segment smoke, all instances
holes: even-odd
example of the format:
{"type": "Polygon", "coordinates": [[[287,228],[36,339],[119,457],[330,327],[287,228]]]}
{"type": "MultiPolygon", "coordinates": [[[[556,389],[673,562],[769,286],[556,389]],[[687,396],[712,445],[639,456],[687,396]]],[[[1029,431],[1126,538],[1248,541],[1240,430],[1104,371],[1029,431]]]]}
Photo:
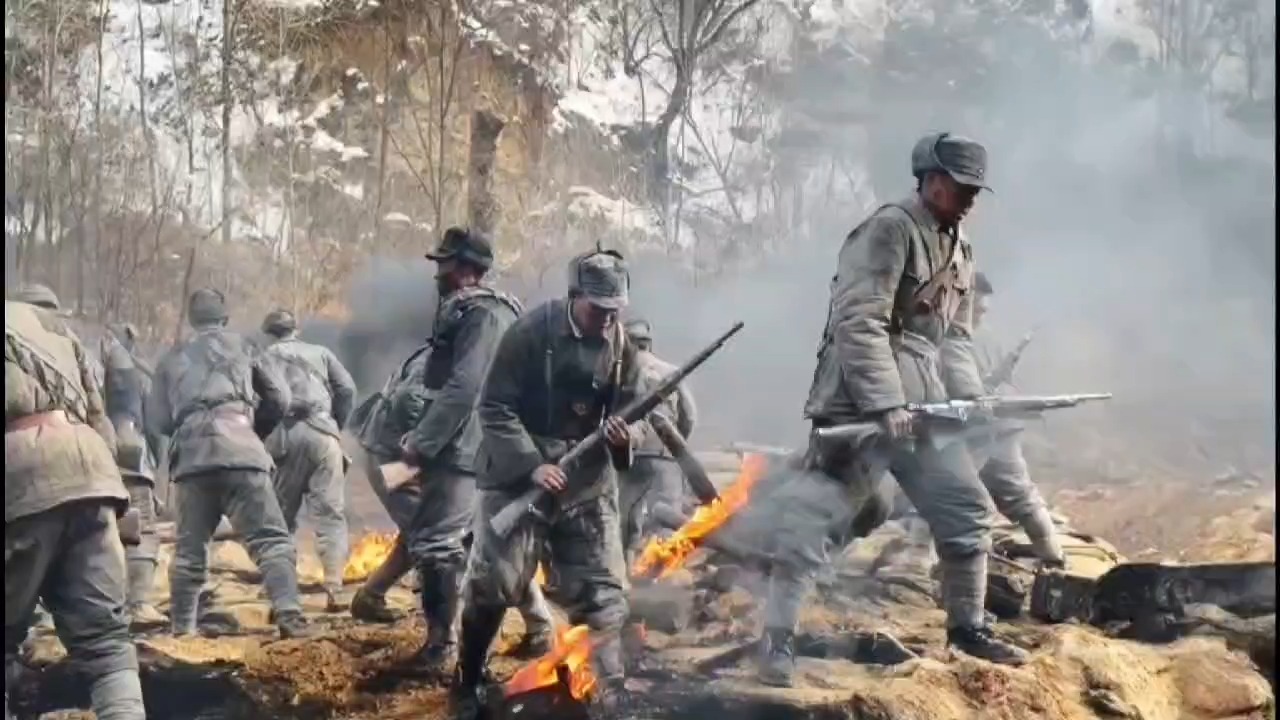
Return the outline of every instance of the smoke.
{"type": "MultiPolygon", "coordinates": [[[[867,198],[867,183],[839,197],[810,200],[783,249],[757,266],[697,279],[661,256],[634,258],[631,314],[654,324],[656,353],[679,362],[738,319],[747,327],[691,380],[702,416],[694,441],[703,446],[731,440],[795,446],[804,440],[802,411],[826,314],[828,285],[843,237],[878,203],[912,192],[908,159],[912,143],[925,132],[948,130],[977,139],[989,147],[994,194],[982,196],[965,230],[996,290],[987,330],[1011,343],[1032,326],[1042,327],[1024,358],[1017,382],[1024,393],[1111,391],[1117,396],[1107,408],[1063,412],[1061,423],[1104,428],[1115,448],[1180,461],[1182,456],[1209,443],[1210,462],[1260,461],[1270,468],[1274,451],[1274,140],[1249,136],[1178,85],[1178,78],[1152,70],[1141,88],[1131,67],[1081,62],[1062,46],[1022,28],[992,30],[1012,60],[991,65],[971,95],[941,93],[946,77],[877,85],[872,118],[856,133],[831,131],[831,152],[861,166],[877,197],[867,198]]],[[[427,268],[375,262],[362,275],[352,296],[352,322],[335,342],[366,393],[429,331],[433,291],[427,268]]],[[[846,77],[843,69],[815,68],[813,83],[789,88],[794,104],[844,92],[825,78],[846,77]]],[[[554,281],[542,288],[506,288],[528,299],[560,292],[554,281]]],[[[774,165],[804,161],[783,148],[774,165]]]]}

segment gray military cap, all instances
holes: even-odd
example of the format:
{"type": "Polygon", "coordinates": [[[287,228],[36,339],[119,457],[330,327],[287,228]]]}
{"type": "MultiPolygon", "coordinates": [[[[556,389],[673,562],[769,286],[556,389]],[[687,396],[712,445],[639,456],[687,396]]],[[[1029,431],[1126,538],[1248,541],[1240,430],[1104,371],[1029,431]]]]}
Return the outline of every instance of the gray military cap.
{"type": "Polygon", "coordinates": [[[228,317],[226,307],[225,298],[220,291],[210,288],[202,288],[193,292],[189,298],[187,305],[187,314],[189,322],[194,325],[204,325],[226,321],[228,317]]]}
{"type": "Polygon", "coordinates": [[[634,342],[643,341],[652,341],[652,327],[648,320],[640,319],[634,319],[626,323],[624,328],[628,338],[634,342]]]}
{"type": "Polygon", "coordinates": [[[926,172],[939,171],[945,172],[960,184],[990,190],[986,180],[987,170],[987,152],[984,146],[970,139],[944,132],[925,136],[918,141],[913,149],[911,159],[913,176],[921,178],[926,172]]]}
{"type": "Polygon", "coordinates": [[[58,298],[51,288],[42,284],[27,284],[19,288],[12,299],[16,301],[56,311],[60,310],[60,303],[58,298]]]}
{"type": "Polygon", "coordinates": [[[286,309],[279,308],[270,312],[265,316],[261,328],[263,332],[276,336],[281,336],[297,329],[297,323],[296,318],[292,312],[286,309]]]}
{"type": "Polygon", "coordinates": [[[465,228],[452,227],[446,230],[438,246],[424,256],[428,259],[437,262],[454,259],[474,265],[486,271],[493,266],[494,258],[491,240],[481,232],[465,228]]]}
{"type": "Polygon", "coordinates": [[[603,251],[594,251],[591,253],[578,256],[570,264],[569,290],[571,295],[585,297],[591,304],[604,309],[617,310],[627,306],[629,299],[629,274],[624,260],[618,253],[603,251]]]}

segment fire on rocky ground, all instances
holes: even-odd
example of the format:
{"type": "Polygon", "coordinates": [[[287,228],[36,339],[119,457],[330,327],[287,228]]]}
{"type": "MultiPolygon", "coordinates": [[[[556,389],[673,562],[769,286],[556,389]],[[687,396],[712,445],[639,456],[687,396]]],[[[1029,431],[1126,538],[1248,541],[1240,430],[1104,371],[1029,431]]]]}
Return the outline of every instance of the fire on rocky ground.
{"type": "MultiPolygon", "coordinates": [[[[1065,581],[1041,584],[1020,569],[1026,538],[1004,532],[994,579],[991,609],[1008,619],[997,626],[1000,635],[1034,652],[1029,666],[1009,669],[955,654],[944,648],[943,615],[936,605],[927,552],[904,552],[913,542],[895,522],[853,547],[821,582],[798,638],[797,685],[791,689],[764,688],[753,681],[754,640],[763,582],[752,556],[719,530],[746,503],[766,464],[762,457],[725,454],[706,458],[722,490],[719,504],[670,518],[670,525],[685,523],[670,539],[644,548],[633,589],[635,612],[648,622],[645,645],[629,675],[634,718],[873,718],[879,720],[990,718],[1141,718],[1145,720],[1274,717],[1274,562],[1205,566],[1129,565],[1106,543],[1063,527],[1072,558],[1065,581]]],[[[303,641],[275,640],[253,567],[238,544],[222,541],[215,548],[211,581],[220,607],[233,616],[241,631],[216,638],[174,639],[159,632],[141,634],[138,642],[150,717],[178,720],[301,718],[404,720],[449,717],[445,688],[400,668],[424,637],[419,615],[389,627],[361,626],[342,613],[325,613],[316,560],[304,554],[300,569],[309,613],[323,629],[319,637],[303,641]]],[[[510,613],[490,666],[503,683],[489,692],[494,718],[583,718],[594,687],[586,628],[562,626],[551,655],[524,662],[503,655],[521,635],[519,615],[510,613]]],[[[45,631],[32,643],[18,701],[19,717],[70,718],[87,705],[87,690],[64,668],[57,640],[45,631]]],[[[390,548],[390,536],[373,534],[354,542],[346,579],[360,581],[390,548]]],[[[398,587],[389,599],[404,610],[417,607],[409,587],[398,587]]],[[[156,587],[156,602],[163,610],[167,587],[156,587]]],[[[167,548],[158,577],[166,577],[167,548]]]]}

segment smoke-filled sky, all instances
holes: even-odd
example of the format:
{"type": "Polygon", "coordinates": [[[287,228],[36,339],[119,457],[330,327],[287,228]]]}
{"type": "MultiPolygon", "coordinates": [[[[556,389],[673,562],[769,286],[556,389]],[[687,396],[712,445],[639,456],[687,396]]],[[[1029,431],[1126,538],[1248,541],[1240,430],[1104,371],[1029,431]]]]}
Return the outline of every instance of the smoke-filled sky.
{"type": "MultiPolygon", "coordinates": [[[[881,89],[876,117],[846,152],[862,153],[879,201],[912,191],[908,157],[913,140],[927,131],[948,130],[978,139],[989,147],[994,194],[982,196],[966,227],[979,263],[996,286],[990,328],[1011,342],[1034,325],[1042,328],[1024,358],[1018,379],[1023,393],[1112,391],[1118,396],[1106,410],[1064,411],[1116,427],[1116,442],[1176,448],[1204,440],[1274,449],[1274,141],[1248,137],[1223,119],[1206,124],[1195,103],[1160,104],[1156,95],[1139,96],[1118,72],[1054,62],[1009,64],[984,81],[981,101],[954,117],[917,88],[881,89]],[[1162,137],[1185,128],[1223,160],[1211,161],[1176,156],[1162,137]]],[[[736,439],[769,444],[799,444],[804,432],[801,410],[814,367],[816,346],[825,319],[828,284],[843,236],[869,211],[865,198],[851,198],[847,204],[821,203],[784,251],[753,268],[695,282],[660,258],[634,259],[632,312],[654,322],[657,353],[678,362],[739,319],[747,328],[693,378],[703,416],[697,445],[736,439]]],[[[374,264],[355,288],[352,313],[361,321],[421,328],[408,336],[423,336],[429,327],[430,267],[374,264]]],[[[378,348],[355,372],[369,391],[414,343],[409,339],[395,348],[378,348]]]]}

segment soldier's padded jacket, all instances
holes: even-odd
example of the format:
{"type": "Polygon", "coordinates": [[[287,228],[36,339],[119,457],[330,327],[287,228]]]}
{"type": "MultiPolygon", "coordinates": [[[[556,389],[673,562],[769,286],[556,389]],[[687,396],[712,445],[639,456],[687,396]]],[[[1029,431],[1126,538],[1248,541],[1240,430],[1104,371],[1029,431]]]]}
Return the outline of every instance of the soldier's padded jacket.
{"type": "Polygon", "coordinates": [[[28,304],[5,301],[5,389],[6,425],[33,414],[62,410],[73,424],[68,428],[51,429],[39,426],[6,432],[6,482],[5,523],[76,500],[104,497],[119,502],[122,510],[129,498],[115,460],[114,434],[105,413],[101,394],[85,349],[65,321],[57,315],[28,304]]]}
{"type": "MultiPolygon", "coordinates": [[[[696,405],[686,380],[679,385],[677,391],[666,398],[655,410],[667,416],[679,434],[687,440],[691,434],[697,419],[696,405]]],[[[649,351],[639,350],[637,354],[639,372],[640,392],[647,392],[659,386],[666,378],[680,368],[658,357],[649,351]]],[[[639,441],[636,452],[637,456],[642,455],[669,457],[670,452],[646,421],[640,424],[643,434],[639,441]]]]}
{"type": "MultiPolygon", "coordinates": [[[[539,465],[558,460],[572,445],[599,427],[603,418],[631,400],[637,391],[638,365],[634,344],[627,343],[619,325],[605,338],[583,337],[571,321],[566,299],[547,302],[520,317],[503,336],[487,378],[478,411],[483,433],[478,461],[478,486],[484,489],[504,489],[519,493],[531,486],[530,473],[539,465]]],[[[559,498],[564,506],[592,498],[608,490],[611,468],[627,469],[632,453],[602,447],[584,457],[568,475],[570,488],[559,498]]]]}
{"type": "Polygon", "coordinates": [[[289,416],[301,420],[321,432],[337,438],[342,424],[352,410],[356,392],[355,383],[348,371],[328,348],[304,342],[293,337],[272,342],[262,354],[273,363],[279,375],[284,378],[290,393],[289,416]]]}
{"type": "Polygon", "coordinates": [[[883,206],[849,234],[840,251],[836,276],[833,280],[828,318],[818,352],[818,363],[805,410],[806,418],[833,420],[849,419],[902,406],[909,402],[933,402],[985,394],[970,345],[975,266],[970,245],[953,230],[945,230],[915,195],[901,202],[883,206]]]}
{"type": "Polygon", "coordinates": [[[474,472],[481,433],[475,414],[481,390],[501,339],[523,309],[515,298],[486,286],[475,286],[455,291],[443,299],[437,310],[428,353],[422,370],[423,408],[420,417],[409,433],[408,443],[425,463],[448,465],[467,472],[474,472]]]}
{"type": "Polygon", "coordinates": [[[289,406],[289,388],[268,361],[253,357],[245,339],[219,325],[196,327],[194,335],[168,352],[159,362],[145,415],[150,432],[171,437],[169,457],[170,477],[179,480],[192,475],[223,470],[253,470],[270,472],[275,466],[261,439],[280,421],[289,406]]]}

